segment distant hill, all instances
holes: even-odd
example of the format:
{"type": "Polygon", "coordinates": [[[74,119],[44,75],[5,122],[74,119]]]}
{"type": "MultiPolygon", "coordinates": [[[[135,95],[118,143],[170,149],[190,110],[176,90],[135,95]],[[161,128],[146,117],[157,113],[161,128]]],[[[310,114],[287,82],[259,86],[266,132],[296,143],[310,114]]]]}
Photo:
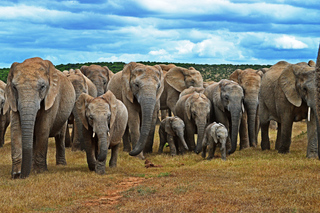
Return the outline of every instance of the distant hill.
{"type": "MultiPolygon", "coordinates": [[[[227,64],[219,64],[221,65],[215,64],[211,65],[207,64],[183,63],[173,63],[177,66],[186,68],[193,67],[197,70],[200,71],[205,81],[218,81],[222,79],[228,78],[233,71],[237,69],[242,69],[251,68],[256,70],[261,68],[273,66],[271,65],[261,65],[243,64],[239,65],[227,64]]],[[[86,62],[88,63],[64,64],[54,66],[61,71],[72,69],[79,69],[81,66],[86,65],[88,66],[92,64],[96,64],[102,66],[107,66],[111,71],[115,73],[122,70],[125,64],[124,62],[86,62]]],[[[5,82],[7,81],[7,76],[10,68],[4,68],[0,70],[0,79],[5,82]]],[[[158,62],[152,62],[149,61],[145,62],[139,62],[147,65],[164,64],[168,64],[170,63],[158,62]]]]}

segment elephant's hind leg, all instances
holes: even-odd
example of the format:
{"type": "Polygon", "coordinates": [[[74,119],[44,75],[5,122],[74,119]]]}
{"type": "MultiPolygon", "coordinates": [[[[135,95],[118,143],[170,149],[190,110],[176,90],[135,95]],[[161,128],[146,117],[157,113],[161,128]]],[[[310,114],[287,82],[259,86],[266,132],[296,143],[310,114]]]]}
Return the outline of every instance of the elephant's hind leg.
{"type": "Polygon", "coordinates": [[[65,150],[65,137],[67,129],[68,122],[65,122],[65,123],[61,129],[61,131],[55,136],[56,148],[56,164],[59,165],[66,165],[65,150]]]}
{"type": "Polygon", "coordinates": [[[111,157],[109,163],[109,167],[116,167],[117,165],[117,161],[119,150],[119,146],[120,144],[116,145],[111,148],[111,157]]]}

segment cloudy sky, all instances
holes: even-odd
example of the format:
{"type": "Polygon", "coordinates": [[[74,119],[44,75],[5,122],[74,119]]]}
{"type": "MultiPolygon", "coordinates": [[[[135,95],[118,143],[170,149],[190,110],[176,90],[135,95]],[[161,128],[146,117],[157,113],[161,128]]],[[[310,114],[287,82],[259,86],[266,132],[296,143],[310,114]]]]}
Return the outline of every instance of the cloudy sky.
{"type": "Polygon", "coordinates": [[[77,0],[73,1],[63,0],[0,0],[0,67],[10,67],[13,62],[21,62],[26,59],[37,56],[51,61],[56,65],[60,64],[105,61],[109,62],[120,61],[124,62],[137,61],[179,62],[187,63],[220,64],[228,63],[235,64],[273,64],[280,60],[285,60],[291,63],[311,60],[315,60],[320,41],[320,0],[270,0],[266,1],[244,0],[77,0]]]}

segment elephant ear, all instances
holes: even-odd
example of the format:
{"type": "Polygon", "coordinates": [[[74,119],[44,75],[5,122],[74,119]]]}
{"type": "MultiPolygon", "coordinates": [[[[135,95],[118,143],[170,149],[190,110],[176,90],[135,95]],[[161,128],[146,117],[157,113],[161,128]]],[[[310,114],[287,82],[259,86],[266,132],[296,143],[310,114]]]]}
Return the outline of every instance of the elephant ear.
{"type": "Polygon", "coordinates": [[[174,67],[168,71],[166,75],[166,82],[172,87],[176,90],[180,92],[187,88],[186,87],[184,73],[186,69],[181,67],[174,67]]]}
{"type": "Polygon", "coordinates": [[[157,92],[156,99],[157,100],[159,100],[162,93],[164,89],[164,74],[161,67],[162,66],[156,65],[154,67],[159,70],[160,76],[160,87],[157,92]]]}
{"type": "Polygon", "coordinates": [[[229,77],[229,79],[234,81],[238,83],[239,83],[239,79],[238,79],[240,75],[243,71],[240,69],[236,69],[229,77]]]}
{"type": "Polygon", "coordinates": [[[59,84],[60,86],[58,72],[59,72],[50,61],[46,60],[45,59],[45,63],[47,67],[49,75],[49,88],[45,98],[45,110],[46,110],[50,109],[53,105],[58,94],[59,84]]]}
{"type": "Polygon", "coordinates": [[[17,100],[16,102],[17,97],[15,97],[14,92],[12,86],[13,72],[16,66],[17,65],[20,63],[16,62],[12,64],[7,78],[7,85],[5,88],[5,98],[6,100],[4,105],[3,112],[4,114],[9,111],[10,107],[15,113],[17,110],[17,100]]]}
{"type": "Polygon", "coordinates": [[[77,100],[75,104],[77,113],[78,114],[83,125],[87,130],[89,128],[85,112],[88,105],[94,98],[88,94],[82,93],[77,100]]]}
{"type": "Polygon", "coordinates": [[[107,72],[108,81],[110,81],[110,80],[114,74],[107,66],[103,66],[103,67],[107,72]]]}
{"type": "Polygon", "coordinates": [[[191,120],[191,102],[193,101],[190,100],[191,96],[187,98],[185,104],[185,110],[187,117],[188,120],[191,120]]]}
{"type": "Polygon", "coordinates": [[[110,107],[111,112],[110,125],[110,134],[112,135],[113,131],[114,132],[116,124],[117,113],[117,109],[118,101],[114,94],[109,90],[105,93],[105,94],[101,96],[104,100],[106,100],[110,107]]]}
{"type": "Polygon", "coordinates": [[[224,82],[222,82],[220,81],[218,85],[215,86],[213,93],[213,104],[214,106],[212,107],[217,107],[220,111],[225,112],[224,106],[223,106],[221,98],[221,88],[225,86],[224,82]]]}
{"type": "Polygon", "coordinates": [[[295,80],[296,78],[293,71],[294,70],[294,66],[299,66],[297,65],[289,65],[283,70],[279,78],[279,84],[287,99],[290,103],[297,107],[300,107],[302,103],[302,100],[295,86],[295,80]]]}
{"type": "Polygon", "coordinates": [[[131,62],[125,66],[122,72],[122,80],[124,88],[123,89],[125,93],[126,98],[132,103],[134,98],[130,85],[131,74],[132,70],[134,70],[136,66],[138,66],[139,65],[135,62],[131,62]]]}
{"type": "Polygon", "coordinates": [[[87,72],[88,66],[84,65],[82,66],[81,66],[80,70],[86,77],[88,73],[87,72]]]}

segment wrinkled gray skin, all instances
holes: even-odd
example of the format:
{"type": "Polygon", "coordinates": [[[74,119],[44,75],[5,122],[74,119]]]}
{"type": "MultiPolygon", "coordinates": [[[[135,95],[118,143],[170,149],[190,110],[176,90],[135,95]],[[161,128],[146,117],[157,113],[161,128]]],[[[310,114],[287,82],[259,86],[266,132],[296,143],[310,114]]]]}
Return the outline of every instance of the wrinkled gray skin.
{"type": "Polygon", "coordinates": [[[185,125],[183,121],[183,120],[176,116],[172,117],[168,117],[161,121],[161,123],[159,129],[160,143],[158,153],[162,153],[163,151],[164,145],[165,145],[167,141],[170,147],[170,151],[171,155],[183,154],[188,148],[184,138],[185,125]]]}
{"type": "Polygon", "coordinates": [[[107,90],[107,86],[110,80],[114,74],[113,73],[107,66],[102,66],[93,64],[89,66],[82,66],[80,69],[83,74],[89,78],[96,87],[97,89],[97,96],[100,96],[104,94],[107,90]]]}
{"type": "MultiPolygon", "coordinates": [[[[318,92],[315,94],[316,104],[316,109],[315,113],[316,117],[317,135],[319,136],[318,139],[318,156],[320,160],[320,122],[320,101],[319,92],[318,92]]],[[[315,67],[316,75],[315,73],[316,89],[317,91],[320,91],[320,45],[319,45],[317,61],[316,61],[315,65],[316,69],[315,67]]],[[[310,63],[309,65],[311,65],[310,63]]]]}
{"type": "Polygon", "coordinates": [[[310,67],[307,63],[291,64],[284,61],[280,61],[271,67],[266,73],[262,79],[259,100],[260,101],[259,108],[261,127],[261,146],[262,150],[270,149],[270,143],[268,133],[270,120],[274,120],[278,123],[278,127],[276,143],[276,148],[279,153],[288,153],[291,143],[292,128],[293,122],[300,121],[307,118],[308,110],[309,106],[311,111],[310,121],[307,122],[308,142],[307,153],[307,157],[318,157],[317,148],[316,117],[314,114],[316,110],[316,100],[315,67],[310,67]]]}
{"type": "Polygon", "coordinates": [[[26,59],[23,63],[13,63],[9,71],[7,85],[5,90],[6,100],[4,110],[6,113],[10,106],[12,111],[11,122],[12,165],[12,178],[25,178],[31,173],[31,166],[35,172],[41,172],[47,170],[47,161],[46,161],[48,142],[48,137],[55,137],[56,145],[56,164],[66,164],[65,153],[65,135],[67,120],[71,113],[75,102],[75,92],[71,83],[64,74],[56,69],[50,61],[39,58],[26,59]]]}
{"type": "Polygon", "coordinates": [[[204,93],[212,103],[211,118],[211,122],[215,121],[223,124],[228,130],[228,137],[227,146],[231,142],[231,148],[228,152],[228,155],[234,153],[237,147],[237,137],[239,132],[239,128],[242,115],[244,108],[243,103],[244,95],[242,87],[237,83],[230,80],[225,79],[213,84],[206,87],[204,93]]]}
{"type": "MultiPolygon", "coordinates": [[[[79,69],[74,70],[70,69],[69,71],[65,71],[63,72],[67,77],[72,84],[75,90],[76,96],[76,101],[82,93],[84,93],[88,94],[93,97],[97,97],[97,90],[94,84],[84,75],[83,75],[79,69]]],[[[76,111],[76,108],[74,107],[71,115],[69,118],[69,124],[73,124],[72,134],[71,138],[69,134],[69,129],[67,126],[66,139],[66,147],[68,147],[72,146],[72,151],[83,150],[85,149],[84,145],[84,141],[82,131],[82,123],[76,111]],[[72,144],[71,142],[72,139],[72,144]]]]}
{"type": "Polygon", "coordinates": [[[6,130],[10,122],[10,113],[8,110],[8,112],[4,114],[3,108],[5,103],[5,96],[4,92],[6,85],[3,81],[0,80],[0,147],[3,147],[5,140],[5,136],[6,130]]]}
{"type": "MultiPolygon", "coordinates": [[[[179,98],[180,93],[185,89],[191,87],[189,86],[198,87],[203,87],[203,80],[202,76],[200,72],[191,67],[188,69],[180,67],[172,67],[166,74],[164,80],[164,90],[161,96],[160,101],[160,108],[161,110],[165,110],[169,109],[172,112],[174,112],[175,105],[179,98]]],[[[166,118],[162,115],[162,119],[166,118]]]]}
{"type": "Polygon", "coordinates": [[[147,66],[139,63],[131,62],[125,66],[123,70],[115,74],[110,81],[108,86],[108,90],[112,91],[118,99],[123,101],[128,110],[128,127],[123,139],[124,143],[124,150],[130,150],[131,148],[129,141],[129,136],[132,143],[133,149],[128,153],[132,156],[140,155],[144,159],[142,151],[147,153],[152,151],[153,141],[157,117],[160,106],[160,96],[164,87],[163,82],[164,76],[161,67],[157,65],[153,66],[147,66]]]}
{"type": "Polygon", "coordinates": [[[114,96],[111,91],[107,91],[104,95],[95,98],[87,94],[83,93],[76,102],[76,109],[84,127],[83,129],[83,133],[85,141],[85,147],[88,166],[90,171],[94,171],[99,174],[105,174],[106,161],[107,157],[108,149],[111,149],[111,157],[109,163],[109,167],[116,167],[120,143],[126,128],[128,119],[128,113],[124,104],[114,96]]]}
{"type": "Polygon", "coordinates": [[[200,153],[202,149],[202,142],[206,126],[207,126],[210,118],[210,113],[211,105],[210,101],[204,94],[195,92],[194,93],[188,94],[180,97],[176,105],[174,114],[179,117],[184,121],[185,125],[185,140],[189,149],[189,150],[193,150],[197,153],[200,153]],[[195,148],[195,143],[194,134],[198,134],[197,141],[197,145],[195,148]]]}
{"type": "Polygon", "coordinates": [[[224,160],[226,160],[226,144],[228,136],[228,131],[224,125],[220,123],[213,122],[206,128],[205,135],[203,140],[202,151],[202,157],[205,158],[206,156],[206,151],[208,146],[208,155],[207,159],[209,160],[213,158],[217,145],[220,145],[221,157],[224,160]]]}
{"type": "Polygon", "coordinates": [[[240,149],[248,147],[248,146],[253,147],[257,147],[257,136],[259,128],[258,103],[259,104],[258,98],[260,89],[262,75],[263,77],[263,72],[255,70],[249,68],[244,70],[238,69],[233,72],[230,76],[229,79],[234,81],[238,83],[243,89],[244,93],[244,108],[245,110],[243,114],[240,126],[240,149]]]}

